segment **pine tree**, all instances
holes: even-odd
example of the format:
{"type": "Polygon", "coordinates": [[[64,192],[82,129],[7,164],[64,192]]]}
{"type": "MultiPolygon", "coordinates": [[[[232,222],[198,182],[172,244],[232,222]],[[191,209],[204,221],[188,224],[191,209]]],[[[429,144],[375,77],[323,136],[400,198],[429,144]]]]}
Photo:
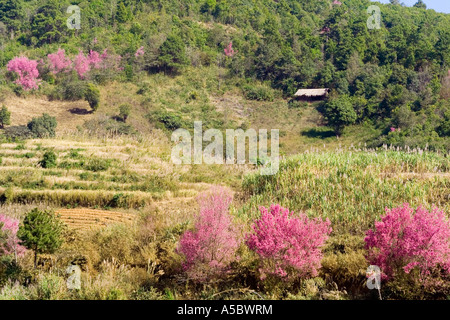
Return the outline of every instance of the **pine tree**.
{"type": "Polygon", "coordinates": [[[414,7],[423,9],[427,9],[427,7],[425,3],[421,0],[417,0],[419,1],[415,4],[414,3],[414,7]]]}
{"type": "Polygon", "coordinates": [[[162,45],[160,49],[160,55],[158,59],[162,68],[166,71],[175,72],[179,70],[183,66],[188,64],[188,59],[186,55],[185,49],[185,45],[180,37],[175,35],[169,35],[167,39],[162,45]]]}
{"type": "Polygon", "coordinates": [[[10,123],[10,119],[11,111],[10,113],[4,104],[0,110],[0,128],[2,128],[3,129],[5,125],[9,125],[10,123]]]}
{"type": "Polygon", "coordinates": [[[122,1],[118,5],[117,13],[116,15],[117,21],[121,22],[122,23],[128,21],[130,16],[129,12],[122,1]]]}
{"type": "Polygon", "coordinates": [[[63,241],[62,234],[64,226],[57,216],[53,212],[47,211],[41,211],[36,208],[28,213],[27,214],[21,226],[19,227],[18,236],[22,243],[25,247],[34,251],[34,266],[37,267],[37,262],[38,254],[48,253],[49,254],[53,253],[62,245],[63,241]]]}

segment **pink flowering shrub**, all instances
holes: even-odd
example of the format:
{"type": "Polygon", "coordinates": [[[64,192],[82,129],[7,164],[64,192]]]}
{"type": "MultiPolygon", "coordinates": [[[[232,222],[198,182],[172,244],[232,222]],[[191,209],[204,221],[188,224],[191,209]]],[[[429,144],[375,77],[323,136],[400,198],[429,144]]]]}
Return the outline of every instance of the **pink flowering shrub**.
{"type": "Polygon", "coordinates": [[[227,270],[228,265],[236,258],[235,253],[240,244],[237,230],[228,211],[232,198],[230,190],[220,187],[215,187],[208,193],[202,194],[198,197],[198,201],[200,208],[200,213],[193,231],[186,231],[181,237],[177,251],[185,257],[185,261],[183,267],[191,279],[204,280],[223,275],[227,270]]]}
{"type": "Polygon", "coordinates": [[[63,71],[70,71],[72,67],[72,63],[71,59],[65,56],[65,50],[60,48],[59,48],[57,52],[52,54],[48,54],[49,65],[50,69],[53,74],[56,74],[63,71]]]}
{"type": "Polygon", "coordinates": [[[19,227],[19,220],[10,218],[0,213],[0,230],[6,233],[7,236],[6,241],[3,245],[0,242],[0,254],[4,253],[5,254],[14,254],[14,253],[18,256],[24,255],[26,248],[20,245],[20,241],[17,236],[17,234],[19,227]]]}
{"type": "Polygon", "coordinates": [[[39,78],[39,72],[37,68],[38,62],[34,60],[31,60],[26,57],[16,57],[9,61],[7,65],[8,71],[14,72],[18,75],[18,79],[14,82],[19,85],[26,91],[33,89],[38,89],[39,84],[41,80],[39,78]]]}
{"type": "Polygon", "coordinates": [[[90,66],[96,69],[99,69],[103,60],[102,56],[96,51],[90,50],[90,52],[87,58],[89,58],[88,59],[90,66]]]}
{"type": "Polygon", "coordinates": [[[324,244],[332,230],[328,218],[325,222],[320,219],[309,219],[306,215],[301,214],[297,217],[290,213],[288,208],[284,208],[277,204],[272,204],[269,210],[264,207],[260,207],[261,217],[254,223],[253,227],[254,233],[247,235],[246,242],[249,248],[257,253],[261,259],[262,265],[260,271],[262,280],[268,275],[280,277],[286,280],[299,277],[316,276],[319,268],[322,257],[322,253],[321,248],[324,244]]]}
{"type": "Polygon", "coordinates": [[[144,55],[145,51],[144,53],[144,47],[142,46],[136,51],[135,56],[136,57],[138,57],[144,55]]]}
{"type": "Polygon", "coordinates": [[[225,55],[229,57],[232,57],[238,52],[234,50],[232,46],[232,42],[230,42],[226,48],[224,50],[225,55]]]}
{"type": "Polygon", "coordinates": [[[77,56],[75,57],[74,62],[74,68],[80,78],[84,78],[86,74],[86,73],[90,71],[90,63],[89,59],[85,56],[81,50],[80,50],[77,56]]]}
{"type": "Polygon", "coordinates": [[[386,214],[379,222],[375,222],[375,229],[367,231],[365,240],[368,253],[368,262],[381,268],[383,279],[390,279],[403,270],[406,274],[416,267],[422,277],[429,275],[431,271],[438,269],[446,274],[450,274],[450,223],[444,212],[435,207],[431,212],[420,206],[415,210],[405,203],[403,206],[390,210],[386,208],[386,214]]]}

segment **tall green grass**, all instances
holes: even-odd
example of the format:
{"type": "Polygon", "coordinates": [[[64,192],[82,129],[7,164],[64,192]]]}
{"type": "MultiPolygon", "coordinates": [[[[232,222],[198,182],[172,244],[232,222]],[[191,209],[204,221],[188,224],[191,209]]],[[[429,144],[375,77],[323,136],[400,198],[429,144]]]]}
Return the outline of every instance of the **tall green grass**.
{"type": "Polygon", "coordinates": [[[291,157],[281,162],[278,174],[271,176],[256,174],[246,176],[242,183],[243,191],[247,201],[238,211],[241,217],[252,219],[258,215],[258,206],[278,203],[294,211],[305,211],[309,216],[328,218],[332,221],[335,230],[349,232],[361,232],[372,226],[373,222],[383,213],[386,207],[390,208],[406,202],[414,206],[422,205],[427,206],[436,205],[448,212],[450,205],[449,199],[450,191],[450,166],[449,159],[442,155],[426,152],[409,153],[388,150],[384,152],[352,152],[348,151],[338,152],[306,153],[291,157]]]}

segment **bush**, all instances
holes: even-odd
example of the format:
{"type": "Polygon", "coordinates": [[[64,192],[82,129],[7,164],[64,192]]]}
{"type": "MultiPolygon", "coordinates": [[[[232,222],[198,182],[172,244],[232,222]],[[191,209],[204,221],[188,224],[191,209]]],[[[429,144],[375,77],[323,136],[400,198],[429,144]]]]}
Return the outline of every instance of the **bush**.
{"type": "Polygon", "coordinates": [[[65,100],[72,101],[80,100],[84,98],[86,93],[87,87],[85,82],[77,80],[73,80],[63,83],[56,88],[57,92],[57,96],[61,99],[65,100]]]}
{"type": "Polygon", "coordinates": [[[248,85],[244,87],[244,93],[245,97],[249,100],[268,101],[273,101],[274,98],[274,94],[272,89],[264,86],[257,86],[255,87],[248,85]]]}
{"type": "Polygon", "coordinates": [[[0,128],[2,128],[3,129],[5,125],[10,125],[10,121],[11,111],[10,113],[4,104],[0,110],[0,128]]]}
{"type": "Polygon", "coordinates": [[[5,254],[7,255],[12,254],[19,256],[23,255],[25,251],[25,247],[22,246],[17,236],[19,225],[19,220],[8,217],[0,213],[0,255],[5,254]]]}
{"type": "Polygon", "coordinates": [[[434,207],[431,212],[420,206],[415,210],[405,203],[404,205],[390,210],[386,208],[386,214],[379,222],[375,222],[375,229],[367,231],[365,241],[368,252],[367,259],[371,264],[379,266],[382,272],[382,278],[388,280],[404,274],[409,274],[414,268],[418,271],[421,279],[427,278],[434,271],[444,272],[444,274],[450,274],[450,223],[444,212],[434,207]]]}
{"type": "MultiPolygon", "coordinates": [[[[128,135],[136,133],[131,125],[116,121],[104,115],[101,115],[97,118],[86,121],[83,125],[83,128],[89,131],[90,134],[95,134],[99,136],[106,135],[122,135],[120,134],[128,135]]],[[[83,130],[80,126],[78,130],[83,130]]]]}
{"type": "Polygon", "coordinates": [[[85,94],[85,98],[86,100],[89,104],[93,111],[95,111],[97,110],[99,106],[100,97],[100,93],[99,89],[94,85],[95,84],[89,83],[86,89],[85,94]]]}
{"type": "Polygon", "coordinates": [[[130,114],[131,110],[130,106],[128,104],[124,104],[119,107],[119,115],[122,119],[125,124],[127,120],[127,119],[130,114]]]}
{"type": "Polygon", "coordinates": [[[164,128],[168,130],[173,131],[179,128],[185,127],[185,123],[180,115],[164,110],[157,110],[148,116],[149,119],[157,122],[157,126],[163,125],[164,128]]]}
{"type": "Polygon", "coordinates": [[[316,276],[319,268],[322,255],[321,249],[332,230],[328,218],[325,222],[318,218],[313,220],[309,219],[306,215],[302,214],[297,217],[293,217],[293,212],[289,213],[289,209],[273,204],[268,211],[266,207],[260,207],[261,217],[253,226],[254,233],[247,235],[247,244],[251,250],[255,251],[260,257],[262,264],[260,271],[262,280],[269,275],[289,280],[299,277],[316,276]]]}
{"type": "Polygon", "coordinates": [[[6,137],[14,140],[19,139],[19,140],[24,139],[30,138],[34,135],[33,134],[29,128],[26,126],[22,125],[20,126],[16,126],[8,127],[4,129],[4,134],[6,137]]]}
{"type": "Polygon", "coordinates": [[[39,163],[39,165],[43,168],[52,168],[56,167],[57,163],[56,164],[57,159],[57,155],[52,151],[48,151],[44,153],[43,158],[39,163]]]}
{"type": "Polygon", "coordinates": [[[304,109],[308,107],[309,106],[308,102],[304,101],[300,101],[293,99],[291,100],[289,100],[288,105],[289,108],[292,109],[304,109]]]}
{"type": "Polygon", "coordinates": [[[91,158],[83,167],[87,170],[95,172],[104,171],[108,170],[111,165],[111,159],[91,158]]]}
{"type": "Polygon", "coordinates": [[[54,117],[49,116],[49,115],[45,113],[41,116],[43,117],[33,118],[31,122],[29,122],[27,126],[28,128],[31,132],[33,136],[38,138],[49,137],[54,137],[55,135],[55,129],[57,126],[56,118],[54,117]]]}
{"type": "Polygon", "coordinates": [[[185,256],[185,261],[183,267],[191,279],[202,280],[207,280],[224,275],[227,270],[227,266],[236,259],[235,253],[239,246],[238,233],[236,228],[232,222],[228,209],[232,199],[232,195],[227,189],[220,187],[214,187],[210,193],[202,194],[198,197],[198,201],[200,208],[200,214],[196,222],[194,231],[186,231],[183,235],[180,240],[178,252],[185,256]]]}

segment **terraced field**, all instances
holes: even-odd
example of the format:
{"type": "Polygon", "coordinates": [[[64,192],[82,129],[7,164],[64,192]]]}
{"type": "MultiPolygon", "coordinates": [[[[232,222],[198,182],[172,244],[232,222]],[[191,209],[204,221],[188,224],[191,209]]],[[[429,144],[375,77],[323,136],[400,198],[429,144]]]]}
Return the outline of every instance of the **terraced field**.
{"type": "Polygon", "coordinates": [[[92,230],[107,226],[111,224],[126,223],[131,223],[135,220],[136,216],[132,214],[129,214],[121,212],[87,209],[84,208],[80,209],[61,209],[56,211],[55,213],[60,216],[61,220],[71,229],[80,231],[87,230],[92,230]]]}
{"type": "Polygon", "coordinates": [[[160,137],[155,136],[145,141],[128,140],[123,138],[98,140],[76,137],[71,140],[55,139],[30,140],[25,143],[0,143],[0,195],[2,202],[27,204],[32,203],[40,203],[59,206],[102,208],[120,207],[125,208],[137,208],[148,205],[155,201],[180,196],[193,196],[206,187],[200,184],[182,180],[183,175],[190,168],[173,166],[169,160],[168,144],[160,137]],[[57,156],[57,165],[52,168],[43,169],[39,163],[46,151],[54,151],[57,156]]]}
{"type": "Polygon", "coordinates": [[[229,184],[239,184],[240,178],[251,169],[244,166],[175,166],[170,161],[170,146],[165,135],[156,133],[146,139],[116,138],[100,138],[85,136],[79,134],[63,135],[53,139],[29,140],[15,143],[0,141],[0,206],[2,211],[20,217],[33,206],[52,210],[61,215],[63,221],[73,230],[94,230],[115,223],[132,223],[142,210],[162,212],[165,218],[181,222],[185,219],[189,219],[196,209],[195,197],[198,193],[208,189],[212,184],[224,181],[229,184]],[[49,168],[43,168],[40,162],[47,151],[53,151],[57,157],[56,166],[49,168]]]}

